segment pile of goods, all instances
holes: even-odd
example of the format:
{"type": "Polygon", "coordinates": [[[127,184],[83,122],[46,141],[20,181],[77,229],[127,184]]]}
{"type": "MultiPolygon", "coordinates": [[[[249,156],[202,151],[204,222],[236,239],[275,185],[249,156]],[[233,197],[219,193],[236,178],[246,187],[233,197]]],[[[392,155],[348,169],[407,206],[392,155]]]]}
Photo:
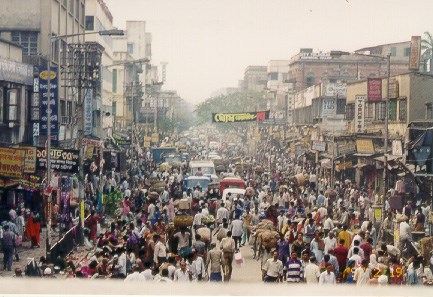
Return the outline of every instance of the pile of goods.
{"type": "Polygon", "coordinates": [[[153,191],[148,194],[148,198],[151,200],[157,200],[159,198],[159,194],[157,192],[153,191]]]}
{"type": "Polygon", "coordinates": [[[201,238],[204,242],[209,244],[211,241],[211,231],[210,229],[206,227],[203,227],[196,230],[196,233],[201,236],[201,238]]]}
{"type": "Polygon", "coordinates": [[[164,182],[158,181],[160,182],[158,182],[154,184],[150,187],[150,191],[159,193],[159,194],[163,192],[166,186],[166,183],[164,182]]]}
{"type": "Polygon", "coordinates": [[[206,215],[208,216],[203,216],[201,220],[204,225],[213,224],[215,223],[215,219],[213,215],[206,215]]]}
{"type": "Polygon", "coordinates": [[[245,196],[249,197],[253,197],[255,194],[255,190],[251,187],[247,187],[245,192],[245,196]]]}
{"type": "Polygon", "coordinates": [[[277,241],[279,238],[279,234],[276,230],[275,232],[275,227],[272,221],[265,219],[264,218],[256,227],[256,229],[254,235],[259,247],[264,248],[274,248],[276,245],[277,241]]]}
{"type": "Polygon", "coordinates": [[[175,216],[173,222],[174,222],[174,226],[178,228],[186,228],[192,226],[193,222],[193,217],[191,216],[175,216]]]}

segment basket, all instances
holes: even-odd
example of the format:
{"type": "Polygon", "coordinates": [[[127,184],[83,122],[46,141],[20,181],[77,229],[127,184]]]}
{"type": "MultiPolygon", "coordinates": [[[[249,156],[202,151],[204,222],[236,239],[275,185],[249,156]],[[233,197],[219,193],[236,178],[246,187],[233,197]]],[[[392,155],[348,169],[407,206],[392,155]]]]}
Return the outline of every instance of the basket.
{"type": "Polygon", "coordinates": [[[191,216],[175,216],[173,222],[174,222],[174,226],[180,228],[184,228],[192,226],[193,222],[193,217],[191,216]]]}
{"type": "Polygon", "coordinates": [[[150,192],[148,196],[150,198],[148,199],[154,200],[159,198],[159,194],[157,192],[153,191],[151,192],[150,192]]]}

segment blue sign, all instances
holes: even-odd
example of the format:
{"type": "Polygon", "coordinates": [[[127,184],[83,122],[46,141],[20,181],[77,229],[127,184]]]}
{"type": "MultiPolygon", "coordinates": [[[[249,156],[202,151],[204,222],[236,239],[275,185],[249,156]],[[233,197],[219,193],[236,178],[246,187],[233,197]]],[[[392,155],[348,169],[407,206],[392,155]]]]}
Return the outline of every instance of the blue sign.
{"type": "Polygon", "coordinates": [[[48,100],[48,72],[46,67],[39,67],[39,81],[40,103],[40,135],[48,135],[48,122],[50,122],[51,130],[51,140],[58,141],[59,130],[58,103],[58,67],[51,67],[50,76],[50,87],[51,91],[50,96],[50,100],[48,100]],[[51,116],[50,120],[48,120],[48,103],[51,109],[51,116]]]}

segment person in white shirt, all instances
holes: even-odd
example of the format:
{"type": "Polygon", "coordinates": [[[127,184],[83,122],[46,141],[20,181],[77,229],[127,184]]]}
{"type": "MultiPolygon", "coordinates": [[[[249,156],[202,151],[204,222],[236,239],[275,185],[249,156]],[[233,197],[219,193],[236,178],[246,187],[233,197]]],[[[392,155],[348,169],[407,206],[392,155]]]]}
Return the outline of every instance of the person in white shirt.
{"type": "Polygon", "coordinates": [[[319,280],[319,284],[336,284],[336,278],[334,272],[332,272],[332,264],[328,263],[326,265],[326,271],[322,272],[320,275],[319,280]]]}
{"type": "Polygon", "coordinates": [[[267,203],[267,199],[265,196],[262,201],[259,205],[259,209],[264,210],[266,210],[270,205],[268,201],[267,203]]]}
{"type": "Polygon", "coordinates": [[[202,210],[201,208],[199,209],[198,210],[197,214],[195,214],[193,221],[193,226],[196,231],[202,224],[202,220],[203,214],[202,215],[202,210]]]}
{"type": "Polygon", "coordinates": [[[191,281],[192,276],[192,272],[191,271],[187,271],[186,267],[186,263],[187,262],[183,261],[180,264],[180,268],[175,271],[174,274],[173,279],[174,277],[174,281],[183,282],[187,282],[191,281]]]}
{"type": "Polygon", "coordinates": [[[161,278],[158,280],[156,281],[160,282],[164,282],[171,283],[173,282],[171,278],[169,277],[169,273],[168,269],[163,269],[161,272],[161,278]]]}
{"type": "Polygon", "coordinates": [[[167,260],[167,248],[164,242],[163,243],[164,238],[163,237],[159,235],[155,235],[154,238],[155,241],[157,241],[154,248],[154,263],[157,263],[159,267],[160,266],[167,260]]]}
{"type": "Polygon", "coordinates": [[[334,235],[334,232],[332,231],[330,231],[328,235],[329,236],[324,239],[325,246],[324,250],[324,254],[328,254],[329,249],[330,250],[333,250],[336,246],[337,248],[337,240],[334,235]]]}
{"type": "Polygon", "coordinates": [[[202,257],[196,252],[195,254],[195,258],[192,263],[192,265],[193,279],[198,279],[196,280],[201,281],[204,279],[206,272],[204,261],[202,257]]]}
{"type": "Polygon", "coordinates": [[[412,239],[412,235],[410,225],[408,224],[409,220],[409,218],[406,219],[406,220],[400,223],[399,236],[399,247],[400,251],[402,251],[404,247],[405,243],[414,241],[412,239]]]}
{"type": "Polygon", "coordinates": [[[318,283],[319,278],[321,274],[315,256],[311,256],[310,258],[310,262],[307,264],[304,270],[304,279],[307,284],[314,283],[318,283]]]}
{"type": "Polygon", "coordinates": [[[145,262],[144,265],[145,270],[141,272],[141,275],[143,275],[145,281],[153,281],[154,279],[154,277],[152,273],[151,267],[151,263],[149,262],[145,262]]]}
{"type": "Polygon", "coordinates": [[[138,264],[133,264],[132,266],[132,270],[133,272],[127,276],[124,280],[124,282],[139,281],[144,281],[145,279],[143,275],[139,273],[140,268],[138,264]]]}
{"type": "Polygon", "coordinates": [[[348,261],[352,260],[355,261],[356,265],[356,266],[360,266],[363,260],[363,258],[359,255],[359,251],[362,250],[358,247],[354,247],[353,251],[353,255],[348,259],[348,261]]]}
{"type": "Polygon", "coordinates": [[[228,220],[229,218],[229,212],[226,207],[225,209],[225,205],[226,204],[222,203],[220,208],[217,211],[217,215],[216,220],[218,223],[222,223],[224,218],[225,219],[228,220]]]}
{"type": "Polygon", "coordinates": [[[330,230],[333,230],[335,226],[334,227],[334,223],[331,217],[330,216],[326,216],[323,224],[323,227],[325,235],[328,235],[330,230]]]}
{"type": "Polygon", "coordinates": [[[282,280],[283,272],[284,267],[282,261],[278,259],[278,251],[274,251],[273,254],[273,258],[268,259],[263,266],[263,270],[265,274],[264,278],[264,282],[278,282],[282,280]]]}
{"type": "Polygon", "coordinates": [[[238,216],[236,219],[232,221],[230,228],[230,229],[232,233],[232,238],[234,239],[235,243],[235,247],[236,251],[238,249],[241,242],[242,237],[243,233],[243,222],[238,216]]]}

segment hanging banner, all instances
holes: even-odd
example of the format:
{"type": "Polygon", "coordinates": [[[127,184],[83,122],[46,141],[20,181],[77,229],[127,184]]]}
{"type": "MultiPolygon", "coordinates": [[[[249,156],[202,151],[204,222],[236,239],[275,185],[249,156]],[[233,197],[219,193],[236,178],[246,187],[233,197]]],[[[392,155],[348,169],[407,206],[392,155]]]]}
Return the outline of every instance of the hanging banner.
{"type": "MultiPolygon", "coordinates": [[[[79,164],[79,150],[73,150],[53,148],[51,150],[51,169],[57,171],[69,172],[74,173],[78,172],[79,164]]],[[[47,153],[45,148],[39,147],[36,154],[37,160],[37,170],[47,170],[47,153]]]]}
{"type": "Polygon", "coordinates": [[[382,99],[382,79],[380,78],[368,78],[367,86],[368,92],[367,90],[368,97],[368,101],[370,102],[374,102],[381,101],[382,99]]]}
{"type": "Polygon", "coordinates": [[[93,91],[94,90],[90,89],[86,91],[84,99],[84,135],[91,135],[93,131],[93,110],[92,103],[93,95],[93,91]]]}
{"type": "Polygon", "coordinates": [[[151,146],[151,137],[145,136],[144,138],[143,147],[146,148],[150,148],[151,146]]]}
{"type": "Polygon", "coordinates": [[[355,96],[355,112],[354,119],[355,129],[355,133],[362,133],[364,132],[365,120],[365,95],[359,95],[355,96]]]}
{"type": "Polygon", "coordinates": [[[25,156],[26,152],[25,150],[10,148],[0,148],[0,176],[15,178],[21,178],[24,168],[25,156]]]}
{"type": "Polygon", "coordinates": [[[48,73],[47,68],[42,66],[43,67],[39,67],[39,80],[40,102],[40,135],[47,135],[48,129],[48,122],[50,122],[51,128],[51,133],[52,141],[57,141],[59,132],[58,109],[58,67],[51,67],[50,76],[50,100],[48,100],[48,73]],[[48,120],[48,103],[51,110],[51,116],[50,120],[48,120]]]}
{"type": "Polygon", "coordinates": [[[31,191],[38,191],[41,185],[42,178],[36,175],[30,174],[25,174],[22,177],[21,181],[20,179],[20,185],[25,189],[31,191]]]}
{"type": "Polygon", "coordinates": [[[395,156],[402,156],[403,154],[402,141],[400,140],[393,140],[392,145],[392,155],[395,156]]]}
{"type": "Polygon", "coordinates": [[[215,123],[223,123],[244,122],[255,121],[260,122],[266,120],[268,120],[270,115],[270,111],[266,111],[253,112],[239,113],[212,113],[212,122],[215,123]]]}
{"type": "Polygon", "coordinates": [[[94,145],[92,144],[88,144],[86,147],[86,159],[93,159],[94,145]]]}
{"type": "Polygon", "coordinates": [[[409,66],[409,70],[419,70],[420,63],[421,47],[421,36],[412,36],[411,41],[410,51],[409,66]]]}
{"type": "Polygon", "coordinates": [[[326,142],[322,141],[313,141],[312,144],[312,148],[313,150],[322,151],[326,151],[326,142]]]}
{"type": "Polygon", "coordinates": [[[116,145],[124,146],[131,145],[132,143],[131,139],[127,139],[118,134],[116,134],[114,133],[112,137],[116,145]]]}
{"type": "Polygon", "coordinates": [[[154,143],[158,143],[159,141],[159,134],[157,133],[153,133],[151,137],[151,142],[154,143]]]}

